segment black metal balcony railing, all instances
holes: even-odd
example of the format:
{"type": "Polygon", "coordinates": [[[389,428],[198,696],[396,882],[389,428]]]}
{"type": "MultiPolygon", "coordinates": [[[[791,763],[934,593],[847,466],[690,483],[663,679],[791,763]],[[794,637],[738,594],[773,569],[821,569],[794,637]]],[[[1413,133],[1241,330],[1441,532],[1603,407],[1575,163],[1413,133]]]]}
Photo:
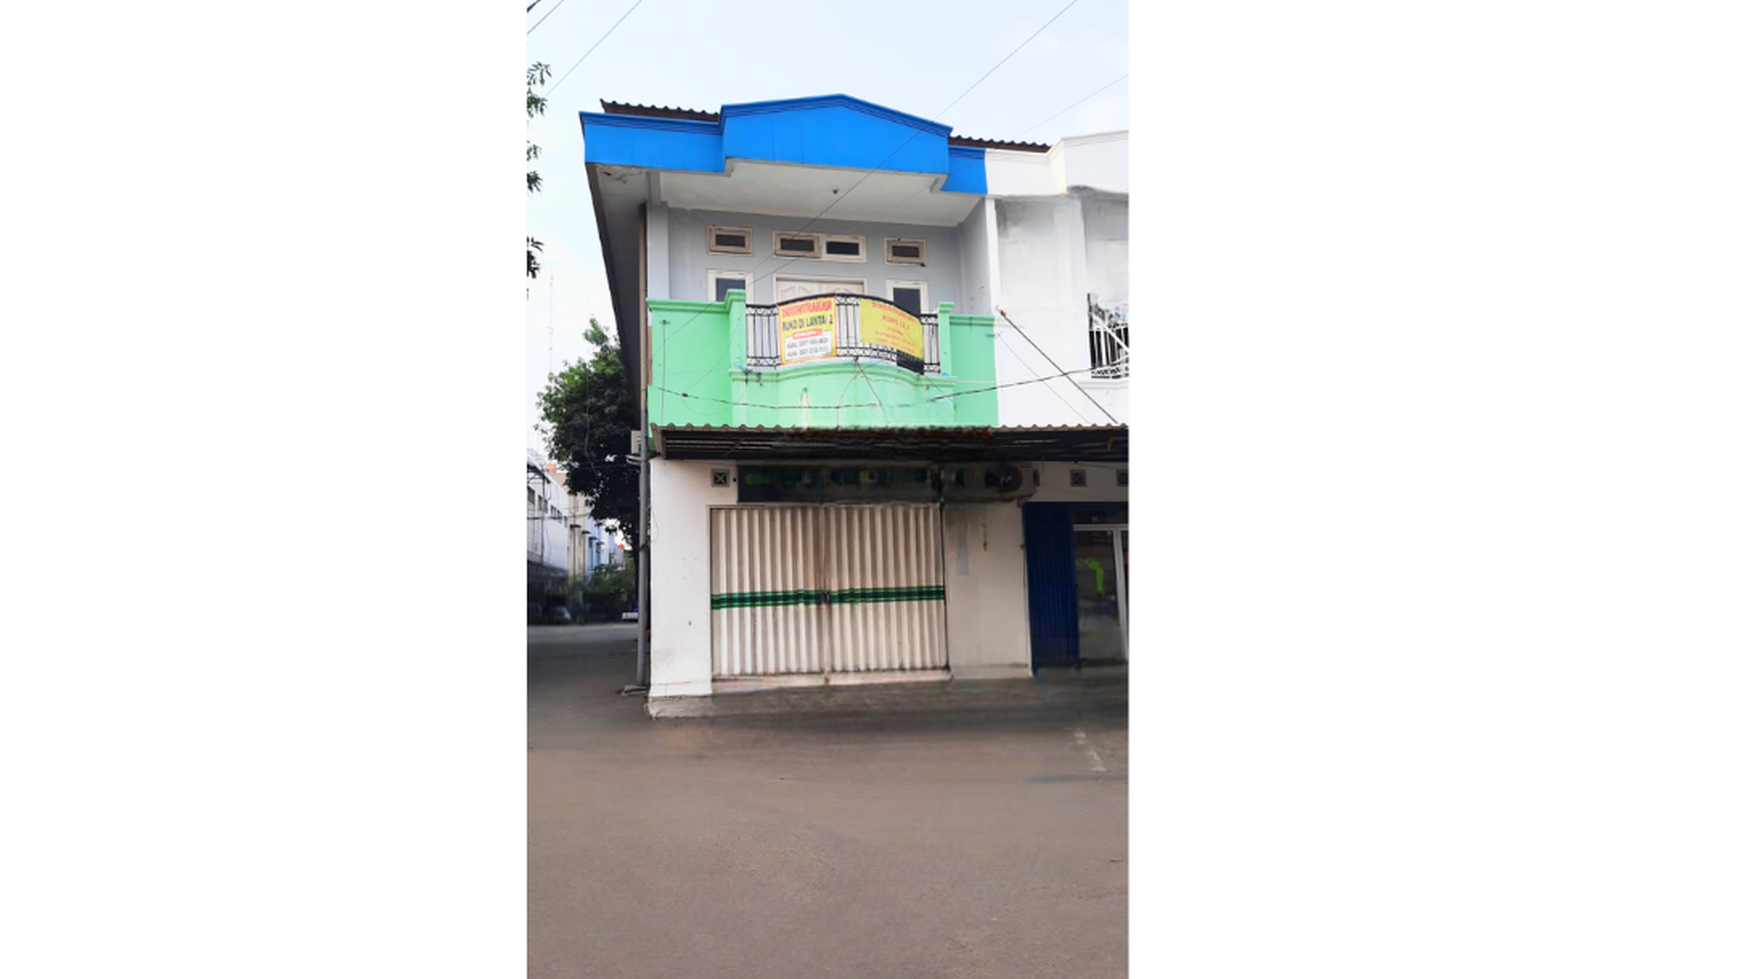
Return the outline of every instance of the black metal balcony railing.
{"type": "MultiPolygon", "coordinates": [[[[880,361],[905,367],[917,373],[940,374],[940,357],[938,316],[934,313],[919,313],[923,339],[923,355],[922,362],[895,348],[865,343],[860,338],[858,301],[861,297],[854,294],[836,294],[836,356],[840,358],[880,361]]],[[[747,304],[746,308],[747,328],[747,367],[751,370],[777,369],[781,364],[778,306],[747,304]]]]}

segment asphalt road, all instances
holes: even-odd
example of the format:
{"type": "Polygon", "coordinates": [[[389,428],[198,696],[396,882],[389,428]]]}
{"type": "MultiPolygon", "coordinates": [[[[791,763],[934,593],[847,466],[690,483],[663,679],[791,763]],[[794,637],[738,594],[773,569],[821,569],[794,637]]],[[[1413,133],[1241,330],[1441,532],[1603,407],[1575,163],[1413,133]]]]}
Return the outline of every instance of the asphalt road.
{"type": "Polygon", "coordinates": [[[634,677],[632,625],[528,628],[528,975],[545,977],[818,977],[1072,977],[1127,976],[1127,720],[1122,682],[1057,677],[1036,697],[1034,684],[960,685],[959,692],[913,686],[910,697],[930,698],[922,711],[824,710],[701,719],[649,719],[640,698],[617,695],[634,677]]]}

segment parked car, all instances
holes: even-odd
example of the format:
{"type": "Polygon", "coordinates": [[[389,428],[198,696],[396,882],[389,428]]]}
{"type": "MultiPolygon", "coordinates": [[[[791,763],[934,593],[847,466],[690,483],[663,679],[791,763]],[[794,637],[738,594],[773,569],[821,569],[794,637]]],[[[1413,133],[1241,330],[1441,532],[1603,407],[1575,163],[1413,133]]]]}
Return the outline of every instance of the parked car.
{"type": "Polygon", "coordinates": [[[545,621],[550,624],[572,624],[574,620],[568,609],[564,606],[558,605],[549,608],[546,612],[545,621]]]}

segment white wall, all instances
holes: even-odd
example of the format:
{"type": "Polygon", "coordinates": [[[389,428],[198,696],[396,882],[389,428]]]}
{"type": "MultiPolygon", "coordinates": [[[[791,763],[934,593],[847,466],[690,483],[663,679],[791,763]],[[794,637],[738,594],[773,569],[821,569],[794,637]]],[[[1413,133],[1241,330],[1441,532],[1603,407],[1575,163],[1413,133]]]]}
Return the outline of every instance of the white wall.
{"type": "Polygon", "coordinates": [[[1040,486],[1029,501],[1039,503],[1064,502],[1128,502],[1128,487],[1117,487],[1116,476],[1118,469],[1128,470],[1127,464],[1050,462],[1038,467],[1040,486]],[[1084,488],[1070,486],[1069,477],[1071,469],[1083,469],[1087,484],[1084,488]]]}
{"type": "Polygon", "coordinates": [[[709,507],[736,503],[735,476],[730,487],[712,488],[709,475],[713,468],[736,468],[725,462],[675,462],[657,457],[649,463],[650,505],[649,535],[652,552],[649,559],[651,631],[649,697],[710,695],[712,691],[710,546],[709,507]]]}
{"type": "MultiPolygon", "coordinates": [[[[926,282],[929,312],[941,302],[960,302],[962,294],[960,231],[952,227],[861,223],[824,219],[811,224],[808,233],[848,233],[866,237],[865,262],[847,262],[775,258],[771,250],[774,231],[794,232],[804,228],[805,222],[798,218],[658,208],[668,214],[669,247],[668,298],[707,301],[706,287],[708,270],[748,272],[755,276],[747,301],[754,303],[772,303],[776,297],[774,277],[864,279],[868,294],[887,298],[886,283],[889,279],[926,282]],[[706,248],[706,228],[713,225],[751,228],[754,254],[749,255],[711,254],[706,248]],[[887,265],[883,240],[889,236],[926,241],[926,266],[887,265]]],[[[649,243],[649,279],[654,254],[649,243]]]]}
{"type": "Polygon", "coordinates": [[[954,312],[973,315],[994,315],[996,298],[994,273],[996,237],[995,202],[987,198],[978,202],[959,228],[962,270],[961,291],[954,312]]]}
{"type": "MultiPolygon", "coordinates": [[[[1087,298],[1090,292],[1122,298],[1128,291],[1128,233],[1127,196],[1092,194],[1055,197],[999,200],[993,204],[998,234],[994,257],[999,274],[997,300],[1020,330],[1000,319],[996,348],[998,380],[1003,384],[1070,371],[1084,371],[1089,365],[1087,298]]],[[[999,420],[1001,425],[1101,425],[1128,421],[1128,380],[1098,380],[1082,374],[999,390],[999,420]],[[1111,417],[1094,406],[1097,400],[1111,417]]]]}
{"type": "Polygon", "coordinates": [[[1045,153],[993,149],[986,151],[987,192],[994,197],[1062,196],[1074,188],[1084,188],[1125,194],[1129,193],[1128,131],[1062,138],[1045,153]]]}
{"type": "MultiPolygon", "coordinates": [[[[1081,200],[1064,198],[996,202],[995,208],[998,230],[997,260],[1000,269],[999,302],[1017,328],[999,319],[996,346],[997,377],[1001,385],[1065,372],[1088,368],[1087,305],[1088,284],[1081,200]]],[[[1079,373],[1073,385],[1068,377],[999,390],[999,425],[1099,425],[1112,423],[1075,384],[1094,390],[1079,373]]],[[[1096,389],[1093,393],[1121,423],[1127,416],[1096,389]]]]}
{"type": "Polygon", "coordinates": [[[1081,207],[1084,229],[1085,267],[1088,290],[1104,304],[1126,304],[1129,296],[1128,200],[1126,196],[1093,196],[1083,196],[1081,207]]]}
{"type": "Polygon", "coordinates": [[[944,563],[949,668],[956,679],[1019,677],[1030,675],[1031,669],[1021,511],[1014,502],[944,506],[943,512],[944,563]]]}
{"type": "Polygon", "coordinates": [[[1129,190],[1128,132],[1114,132],[1062,139],[1053,147],[1052,155],[1061,157],[1062,184],[1064,188],[1085,188],[1127,194],[1129,190]]]}
{"type": "Polygon", "coordinates": [[[1061,173],[1061,159],[1055,149],[1048,153],[987,149],[986,156],[987,193],[995,197],[1061,195],[1065,190],[1061,173]]]}

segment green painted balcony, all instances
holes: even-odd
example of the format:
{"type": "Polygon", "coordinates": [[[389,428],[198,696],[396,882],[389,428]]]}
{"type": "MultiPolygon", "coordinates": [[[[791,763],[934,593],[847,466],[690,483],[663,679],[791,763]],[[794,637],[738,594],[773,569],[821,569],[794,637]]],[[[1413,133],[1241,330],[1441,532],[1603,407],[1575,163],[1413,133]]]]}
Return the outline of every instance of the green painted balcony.
{"type": "Polygon", "coordinates": [[[732,290],[720,303],[647,299],[651,359],[647,387],[648,418],[652,426],[699,426],[829,428],[995,427],[998,419],[992,317],[954,314],[953,303],[941,303],[936,313],[913,316],[873,297],[844,294],[809,297],[775,305],[751,306],[742,290],[732,290]]]}

